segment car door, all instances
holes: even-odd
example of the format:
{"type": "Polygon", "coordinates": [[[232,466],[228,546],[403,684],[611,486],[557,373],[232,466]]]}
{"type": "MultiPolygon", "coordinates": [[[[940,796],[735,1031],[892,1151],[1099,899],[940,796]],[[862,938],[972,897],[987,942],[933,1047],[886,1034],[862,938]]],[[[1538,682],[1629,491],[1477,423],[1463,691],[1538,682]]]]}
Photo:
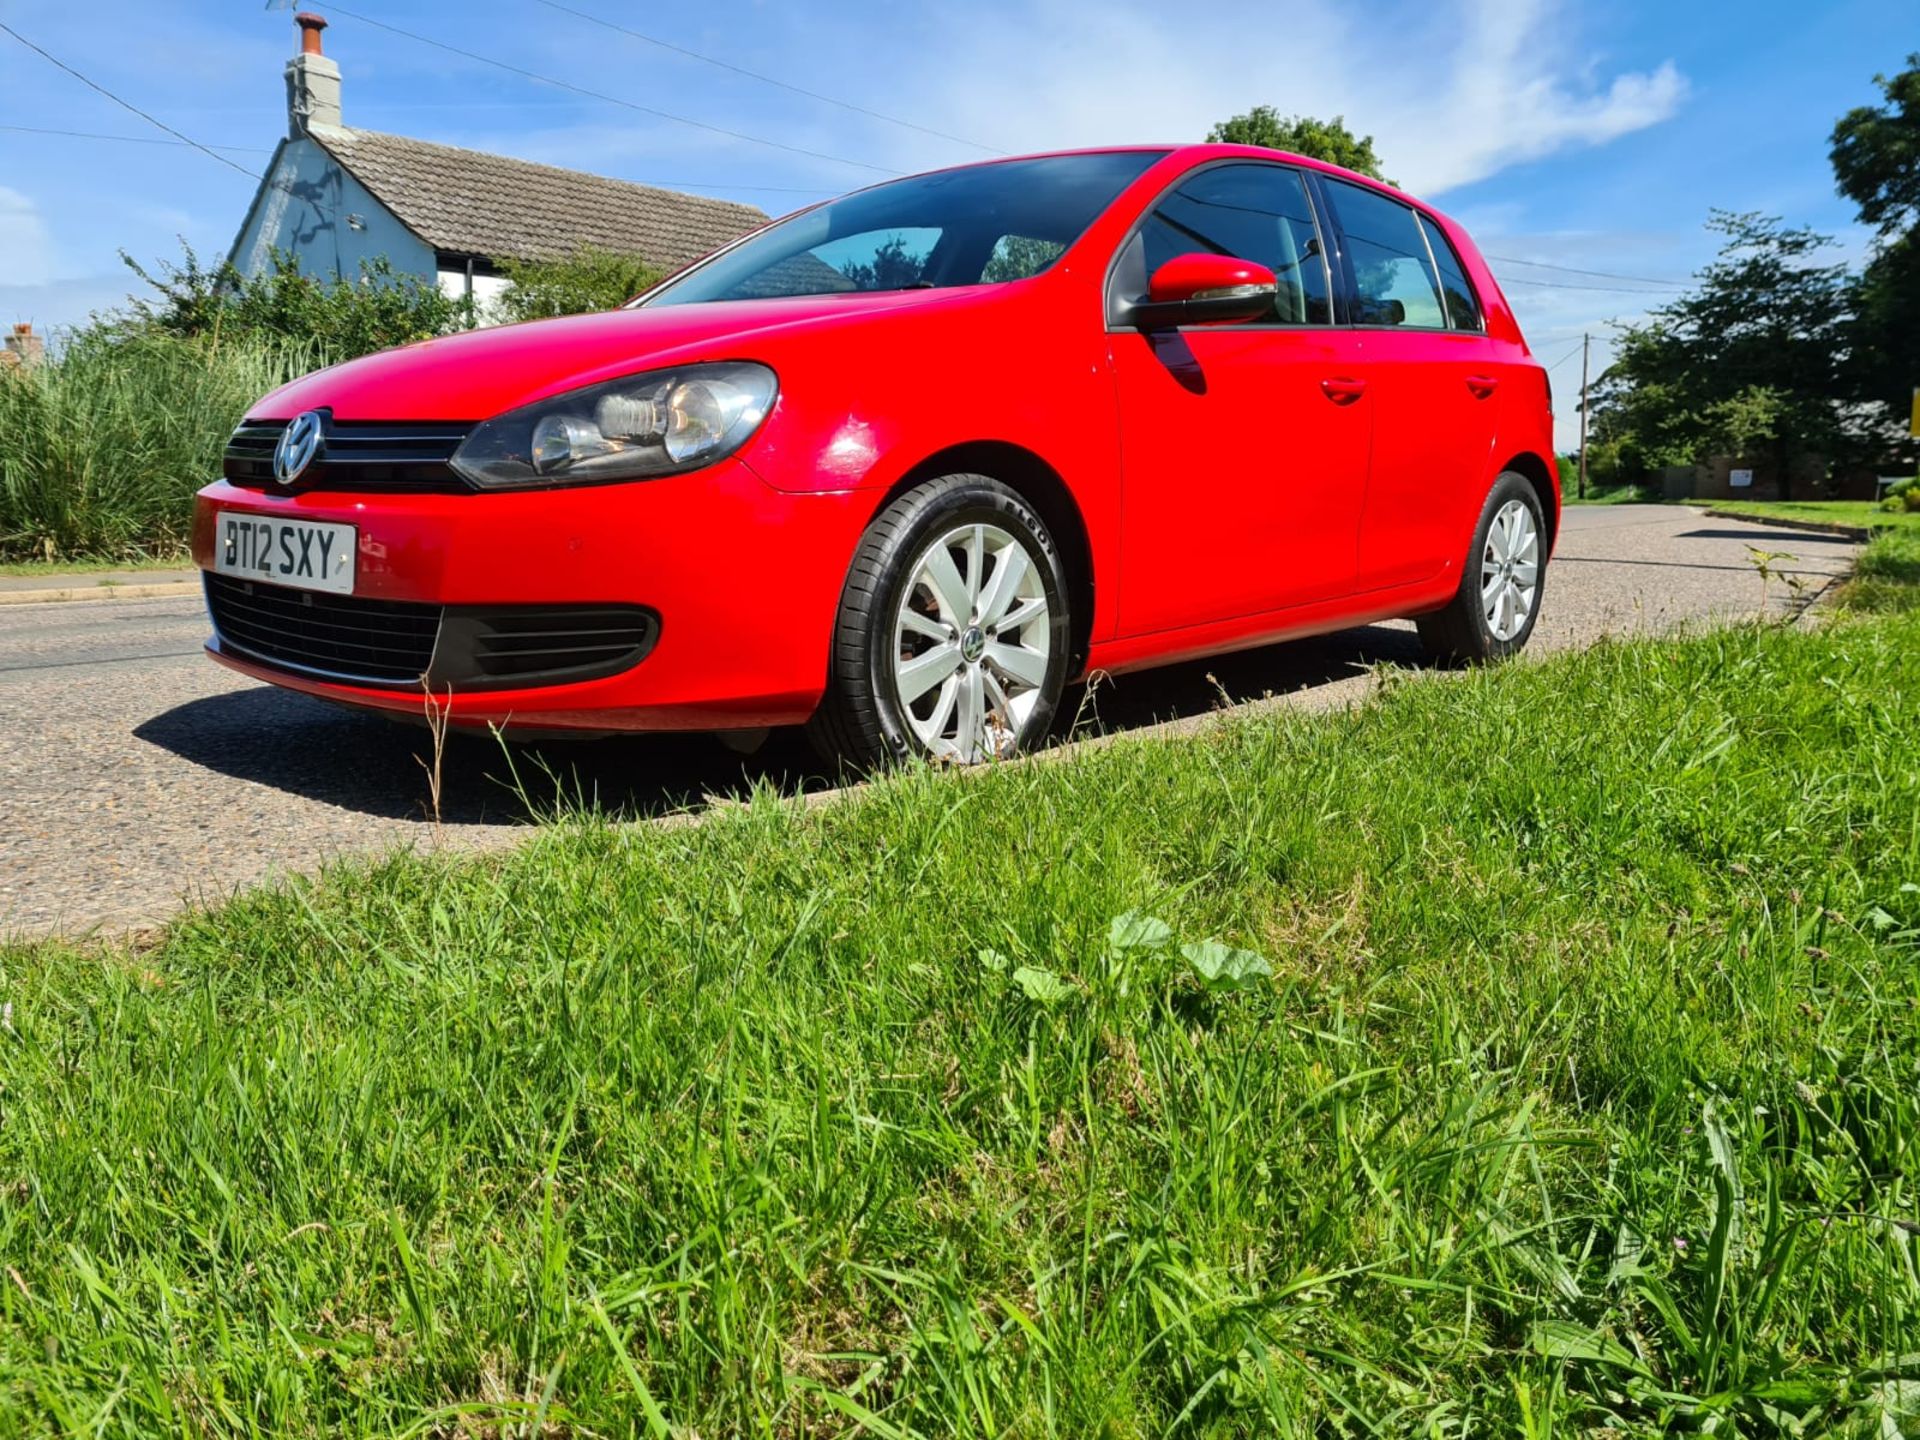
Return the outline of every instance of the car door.
{"type": "Polygon", "coordinates": [[[1473,292],[1438,227],[1430,229],[1414,209],[1380,190],[1323,176],[1318,180],[1333,218],[1348,288],[1350,321],[1364,355],[1374,408],[1374,435],[1359,546],[1359,585],[1370,590],[1424,581],[1462,562],[1491,471],[1500,370],[1493,365],[1473,292]],[[1443,288],[1430,238],[1444,249],[1452,274],[1443,288]]]}
{"type": "Polygon", "coordinates": [[[1141,635],[1249,616],[1347,593],[1355,581],[1357,539],[1367,471],[1372,405],[1347,332],[1333,327],[1328,249],[1307,187],[1298,170],[1277,163],[1232,161],[1205,166],[1185,176],[1157,201],[1117,255],[1109,287],[1109,353],[1117,390],[1122,472],[1119,628],[1122,635],[1141,635]],[[1269,267],[1280,281],[1274,313],[1260,322],[1142,331],[1121,322],[1128,305],[1144,296],[1153,270],[1178,254],[1224,253],[1269,267]]]}

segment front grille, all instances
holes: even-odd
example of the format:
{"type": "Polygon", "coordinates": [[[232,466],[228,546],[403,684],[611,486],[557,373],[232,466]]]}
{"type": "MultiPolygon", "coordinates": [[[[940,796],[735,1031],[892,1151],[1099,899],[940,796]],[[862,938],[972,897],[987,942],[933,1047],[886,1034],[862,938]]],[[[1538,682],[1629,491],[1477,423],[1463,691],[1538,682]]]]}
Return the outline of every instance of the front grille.
{"type": "Polygon", "coordinates": [[[432,663],[442,612],[441,606],[302,591],[209,573],[204,577],[209,610],[222,647],[269,664],[324,677],[377,684],[417,685],[432,663]]]}
{"type": "Polygon", "coordinates": [[[645,658],[659,636],[659,619],[650,609],[628,605],[442,606],[311,592],[208,573],[205,578],[209,609],[222,649],[271,665],[324,678],[371,685],[420,686],[459,691],[536,687],[601,678],[629,669],[645,658]]]}
{"type": "Polygon", "coordinates": [[[222,473],[229,482],[242,487],[294,494],[315,489],[426,493],[463,493],[472,489],[448,463],[472,427],[468,422],[337,422],[323,412],[323,443],[315,458],[293,486],[280,486],[273,476],[273,452],[289,420],[245,420],[234,431],[225,450],[222,473]]]}

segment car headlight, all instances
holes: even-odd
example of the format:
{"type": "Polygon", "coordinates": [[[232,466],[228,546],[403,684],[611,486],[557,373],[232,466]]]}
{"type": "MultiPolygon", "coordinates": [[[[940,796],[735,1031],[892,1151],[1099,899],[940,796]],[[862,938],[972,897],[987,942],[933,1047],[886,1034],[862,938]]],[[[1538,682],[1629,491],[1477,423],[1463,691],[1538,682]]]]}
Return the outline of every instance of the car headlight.
{"type": "Polygon", "coordinates": [[[649,478],[697,468],[734,452],[753,434],[774,404],[778,384],[772,369],[748,361],[698,364],[630,376],[552,397],[505,413],[476,426],[451,457],[451,465],[474,485],[487,489],[539,487],[649,478]]]}

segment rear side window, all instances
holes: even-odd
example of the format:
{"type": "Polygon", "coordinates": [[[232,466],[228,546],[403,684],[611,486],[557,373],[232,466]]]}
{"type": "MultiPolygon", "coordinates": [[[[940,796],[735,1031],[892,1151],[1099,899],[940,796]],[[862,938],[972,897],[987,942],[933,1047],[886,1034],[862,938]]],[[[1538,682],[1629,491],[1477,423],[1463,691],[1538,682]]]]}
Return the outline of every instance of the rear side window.
{"type": "Polygon", "coordinates": [[[1275,311],[1268,324],[1328,324],[1331,318],[1328,273],[1311,204],[1299,173],[1281,166],[1259,163],[1239,163],[1209,167],[1192,176],[1165,197],[1150,214],[1134,244],[1144,246],[1144,264],[1138,270],[1135,299],[1143,297],[1147,278],[1165,261],[1190,252],[1221,254],[1259,263],[1273,271],[1279,283],[1275,311]]]}
{"type": "Polygon", "coordinates": [[[1483,315],[1476,295],[1450,242],[1438,226],[1423,216],[1417,217],[1438,268],[1446,312],[1453,328],[1478,332],[1484,328],[1483,315]]]}
{"type": "Polygon", "coordinates": [[[1345,240],[1355,288],[1354,325],[1446,328],[1438,279],[1418,220],[1412,208],[1369,189],[1328,178],[1324,182],[1345,240]]]}

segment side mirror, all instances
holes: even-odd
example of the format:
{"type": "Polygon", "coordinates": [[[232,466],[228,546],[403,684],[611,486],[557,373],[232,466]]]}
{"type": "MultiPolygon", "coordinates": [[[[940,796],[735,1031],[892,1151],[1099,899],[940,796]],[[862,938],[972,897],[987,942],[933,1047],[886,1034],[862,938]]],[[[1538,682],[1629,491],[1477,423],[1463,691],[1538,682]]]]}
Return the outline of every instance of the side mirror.
{"type": "Polygon", "coordinates": [[[1143,329],[1166,329],[1188,324],[1217,324],[1258,320],[1273,313],[1278,286],[1275,274],[1263,265],[1225,255],[1189,253],[1168,260],[1151,275],[1147,300],[1132,307],[1128,320],[1143,329]]]}

